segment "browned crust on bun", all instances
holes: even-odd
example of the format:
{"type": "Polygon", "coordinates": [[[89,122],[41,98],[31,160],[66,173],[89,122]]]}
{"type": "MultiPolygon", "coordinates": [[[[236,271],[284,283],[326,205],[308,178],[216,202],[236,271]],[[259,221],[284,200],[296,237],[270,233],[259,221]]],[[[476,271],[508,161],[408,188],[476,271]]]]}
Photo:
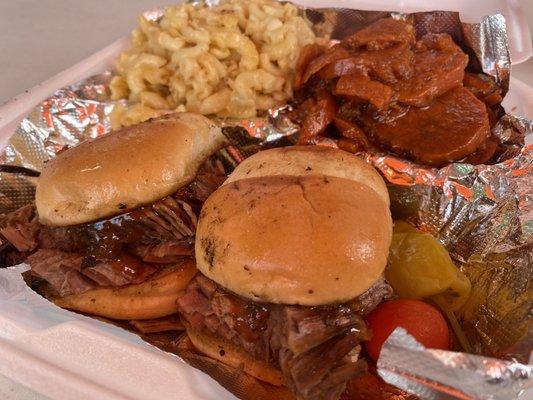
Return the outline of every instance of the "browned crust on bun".
{"type": "Polygon", "coordinates": [[[195,254],[198,268],[206,276],[232,292],[251,300],[285,304],[297,304],[309,306],[346,302],[360,295],[373,285],[385,268],[392,235],[392,221],[388,205],[376,191],[364,184],[343,178],[322,175],[302,176],[275,175],[238,180],[223,186],[213,193],[203,206],[197,229],[195,254]]]}
{"type": "Polygon", "coordinates": [[[166,268],[142,283],[129,285],[121,287],[104,287],[91,290],[80,294],[61,297],[55,297],[50,299],[59,307],[71,310],[118,320],[139,320],[159,318],[173,314],[178,311],[177,302],[180,292],[184,290],[189,282],[198,272],[194,261],[188,260],[181,265],[166,268]]]}
{"type": "Polygon", "coordinates": [[[125,128],[86,142],[65,151],[44,165],[36,190],[36,204],[40,222],[52,226],[65,226],[88,222],[121,213],[158,200],[172,193],[193,180],[200,166],[206,159],[223,145],[224,139],[220,129],[208,119],[200,115],[189,113],[176,113],[161,118],[125,128]]]}
{"type": "Polygon", "coordinates": [[[242,368],[244,372],[260,380],[276,386],[283,386],[283,377],[281,371],[272,365],[262,360],[256,359],[243,349],[228,341],[217,337],[207,332],[199,332],[191,328],[185,324],[189,339],[197,350],[207,356],[233,368],[242,368]]]}
{"type": "Polygon", "coordinates": [[[357,156],[342,150],[330,147],[313,145],[306,146],[292,146],[270,149],[257,153],[241,162],[224,183],[224,185],[238,180],[268,176],[280,175],[299,176],[325,175],[347,179],[364,184],[375,190],[385,203],[389,204],[389,196],[385,182],[375,168],[357,156]]]}

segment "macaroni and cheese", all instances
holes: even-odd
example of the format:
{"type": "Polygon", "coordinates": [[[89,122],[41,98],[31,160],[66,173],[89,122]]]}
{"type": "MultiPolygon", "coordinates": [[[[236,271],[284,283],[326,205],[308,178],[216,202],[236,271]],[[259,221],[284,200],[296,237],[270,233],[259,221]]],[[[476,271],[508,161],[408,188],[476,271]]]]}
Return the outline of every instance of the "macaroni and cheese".
{"type": "Polygon", "coordinates": [[[216,6],[184,4],[167,8],[159,20],[151,21],[141,15],[138,28],[132,32],[132,48],[120,55],[116,63],[116,74],[110,85],[112,99],[128,99],[128,106],[116,105],[111,118],[113,126],[130,125],[172,111],[189,111],[222,117],[255,117],[257,113],[285,102],[292,97],[292,77],[301,47],[318,40],[310,27],[309,22],[300,15],[297,7],[288,3],[283,4],[273,0],[227,0],[216,6]]]}

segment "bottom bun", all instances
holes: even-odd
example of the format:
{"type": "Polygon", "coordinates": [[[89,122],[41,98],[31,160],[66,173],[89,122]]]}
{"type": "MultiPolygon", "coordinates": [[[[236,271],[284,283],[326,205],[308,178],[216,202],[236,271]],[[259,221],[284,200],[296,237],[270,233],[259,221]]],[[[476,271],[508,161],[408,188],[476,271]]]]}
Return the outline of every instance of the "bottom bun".
{"type": "Polygon", "coordinates": [[[207,356],[229,366],[236,368],[243,368],[244,372],[260,380],[276,386],[284,386],[283,377],[281,371],[273,366],[262,360],[257,359],[252,356],[243,349],[223,339],[216,337],[210,333],[194,331],[186,323],[187,333],[190,340],[196,349],[207,356]]]}
{"type": "Polygon", "coordinates": [[[156,274],[144,282],[116,288],[109,287],[93,289],[80,294],[61,297],[55,297],[51,299],[56,305],[62,308],[113,319],[126,320],[138,320],[160,318],[177,312],[177,298],[180,293],[197,273],[196,264],[191,259],[178,266],[169,267],[156,274]]]}

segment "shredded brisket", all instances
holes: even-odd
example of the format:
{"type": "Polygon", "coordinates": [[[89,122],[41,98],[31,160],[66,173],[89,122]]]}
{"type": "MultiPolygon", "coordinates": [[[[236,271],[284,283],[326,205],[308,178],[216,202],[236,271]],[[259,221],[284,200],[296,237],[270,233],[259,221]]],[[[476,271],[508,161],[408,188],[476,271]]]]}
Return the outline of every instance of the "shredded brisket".
{"type": "Polygon", "coordinates": [[[268,344],[263,335],[267,328],[269,312],[266,308],[259,304],[243,300],[234,295],[221,290],[217,284],[202,275],[198,276],[190,282],[185,292],[178,300],[178,306],[181,314],[193,328],[199,330],[206,329],[221,336],[225,339],[239,345],[258,358],[268,359],[268,344]]]}
{"type": "Polygon", "coordinates": [[[26,252],[34,250],[37,246],[37,237],[40,227],[34,205],[27,205],[5,216],[0,225],[0,234],[16,248],[20,252],[26,252]]]}
{"type": "Polygon", "coordinates": [[[75,253],[68,253],[58,250],[41,249],[28,257],[26,261],[31,267],[32,275],[45,280],[62,296],[81,293],[96,287],[96,283],[83,275],[81,271],[82,256],[75,253]]]}
{"type": "Polygon", "coordinates": [[[88,277],[100,285],[107,286],[118,286],[141,283],[158,270],[154,267],[124,253],[122,253],[115,260],[101,261],[97,262],[93,265],[82,268],[81,272],[88,277]]]}
{"type": "Polygon", "coordinates": [[[358,359],[359,341],[369,339],[369,333],[361,315],[370,311],[385,298],[391,295],[390,286],[382,279],[353,302],[346,304],[316,307],[290,306],[257,303],[243,299],[226,291],[215,283],[204,276],[199,275],[189,283],[183,295],[178,300],[178,307],[181,315],[194,330],[206,330],[242,347],[255,356],[277,365],[281,369],[286,383],[299,398],[307,400],[323,399],[332,400],[338,399],[345,387],[347,381],[356,375],[365,371],[365,362],[358,359]]]}
{"type": "Polygon", "coordinates": [[[124,254],[112,261],[100,262],[87,266],[84,257],[77,253],[66,252],[55,249],[39,249],[28,257],[26,261],[31,267],[31,271],[33,275],[45,280],[62,296],[81,293],[94,288],[99,285],[108,286],[119,286],[138,283],[142,282],[156,271],[154,267],[124,254]]]}
{"type": "Polygon", "coordinates": [[[134,246],[130,249],[134,254],[141,259],[146,262],[160,264],[179,262],[184,257],[193,255],[193,247],[191,243],[187,242],[181,244],[173,242],[163,242],[161,243],[156,243],[143,245],[143,244],[134,246]]]}

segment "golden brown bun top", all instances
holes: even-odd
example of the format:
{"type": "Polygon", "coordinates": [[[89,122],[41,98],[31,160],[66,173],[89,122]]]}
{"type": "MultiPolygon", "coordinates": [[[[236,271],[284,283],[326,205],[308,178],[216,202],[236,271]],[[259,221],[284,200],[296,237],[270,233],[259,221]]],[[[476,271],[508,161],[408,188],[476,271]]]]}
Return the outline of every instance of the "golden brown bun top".
{"type": "Polygon", "coordinates": [[[330,176],[344,178],[365,184],[377,192],[380,197],[389,205],[389,197],[386,185],[379,173],[370,165],[358,157],[345,151],[329,147],[313,145],[309,146],[292,146],[272,149],[260,152],[244,160],[235,170],[225,182],[225,184],[238,180],[249,178],[275,175],[308,176],[320,174],[330,176]]]}
{"type": "Polygon", "coordinates": [[[45,165],[38,182],[36,193],[36,205],[40,220],[44,224],[55,226],[73,225],[92,221],[124,212],[158,200],[172,193],[193,180],[201,164],[224,143],[224,138],[219,128],[203,116],[190,113],[177,113],[158,119],[125,128],[83,143],[60,154],[45,165]]]}
{"type": "Polygon", "coordinates": [[[203,207],[197,229],[196,244],[197,267],[205,275],[231,291],[251,300],[285,304],[318,305],[345,302],[363,293],[382,275],[387,259],[392,233],[392,222],[388,204],[377,191],[366,184],[340,177],[317,174],[306,176],[273,175],[237,180],[224,185],[211,195],[203,207]]]}

